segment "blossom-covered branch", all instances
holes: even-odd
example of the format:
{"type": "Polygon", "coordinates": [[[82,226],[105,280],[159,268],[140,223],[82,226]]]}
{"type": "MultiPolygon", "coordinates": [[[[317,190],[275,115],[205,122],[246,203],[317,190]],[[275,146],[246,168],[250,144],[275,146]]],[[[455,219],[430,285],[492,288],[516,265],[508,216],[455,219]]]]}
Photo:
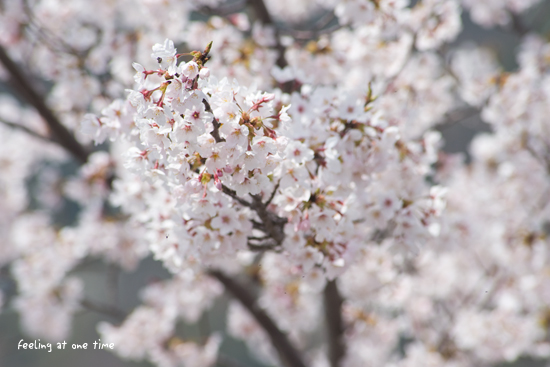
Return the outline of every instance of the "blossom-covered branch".
{"type": "Polygon", "coordinates": [[[35,108],[41,115],[51,131],[52,138],[73,155],[78,160],[82,163],[87,161],[89,153],[74,137],[68,129],[61,123],[50,109],[46,105],[42,96],[40,96],[25,75],[7,53],[4,48],[0,46],[0,61],[9,73],[11,82],[13,86],[24,100],[35,108]]]}

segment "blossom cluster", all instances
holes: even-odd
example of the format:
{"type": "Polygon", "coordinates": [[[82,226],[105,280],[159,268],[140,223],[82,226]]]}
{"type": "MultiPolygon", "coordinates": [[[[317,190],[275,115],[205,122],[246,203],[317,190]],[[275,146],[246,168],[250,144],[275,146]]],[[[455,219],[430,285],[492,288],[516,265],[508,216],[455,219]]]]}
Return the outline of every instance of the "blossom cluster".
{"type": "Polygon", "coordinates": [[[241,250],[277,248],[284,249],[305,274],[322,269],[331,280],[351,263],[357,250],[378,231],[385,231],[405,246],[414,247],[431,231],[437,231],[437,224],[433,220],[442,209],[441,196],[444,190],[426,185],[424,180],[436,158],[437,133],[430,133],[417,140],[402,140],[397,127],[390,124],[372,101],[372,91],[341,91],[331,88],[313,88],[305,86],[290,96],[263,93],[224,78],[218,81],[199,60],[177,63],[177,54],[172,42],[168,40],[163,44],[154,45],[152,57],[160,62],[157,70],[148,70],[136,63],[136,89],[129,92],[126,102],[115,101],[102,117],[86,116],[82,127],[100,143],[107,136],[127,142],[123,166],[134,174],[114,181],[116,201],[132,205],[122,207],[130,214],[139,215],[155,240],[152,251],[174,271],[187,266],[190,259],[208,264],[224,258],[232,258],[241,250]],[[144,218],[131,188],[137,178],[144,183],[139,193],[150,216],[144,218]],[[268,210],[273,219],[266,217],[262,210],[268,210]],[[297,104],[284,105],[284,99],[297,104]]]}

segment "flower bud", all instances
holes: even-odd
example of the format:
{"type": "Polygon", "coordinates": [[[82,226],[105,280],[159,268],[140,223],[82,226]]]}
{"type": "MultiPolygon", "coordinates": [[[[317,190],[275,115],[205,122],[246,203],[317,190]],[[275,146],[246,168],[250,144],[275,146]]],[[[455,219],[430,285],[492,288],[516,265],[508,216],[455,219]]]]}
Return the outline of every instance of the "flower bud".
{"type": "Polygon", "coordinates": [[[203,79],[208,78],[210,75],[210,70],[208,68],[204,67],[200,70],[199,75],[201,79],[203,79]]]}

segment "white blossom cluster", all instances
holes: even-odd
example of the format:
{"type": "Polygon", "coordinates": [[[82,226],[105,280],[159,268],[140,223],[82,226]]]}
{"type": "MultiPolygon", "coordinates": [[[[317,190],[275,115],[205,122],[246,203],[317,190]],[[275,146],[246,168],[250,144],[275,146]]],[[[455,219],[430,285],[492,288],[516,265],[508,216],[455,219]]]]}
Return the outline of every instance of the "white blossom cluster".
{"type": "Polygon", "coordinates": [[[431,133],[416,141],[401,140],[398,127],[392,126],[376,108],[367,109],[369,95],[359,92],[340,92],[336,89],[303,87],[290,97],[297,107],[283,105],[284,96],[264,93],[238,85],[236,81],[218,80],[194,61],[177,63],[176,50],[168,39],[164,44],[154,45],[152,57],[160,61],[158,70],[147,70],[135,63],[137,88],[130,92],[126,104],[116,101],[110,108],[124,107],[112,114],[108,108],[104,117],[86,116],[82,128],[100,142],[108,135],[128,140],[123,166],[145,183],[139,192],[149,215],[144,218],[142,208],[135,205],[135,191],[130,188],[137,178],[131,175],[114,183],[117,202],[133,202],[127,209],[147,225],[155,256],[163,260],[175,272],[188,266],[189,259],[205,264],[234,258],[239,251],[247,251],[251,237],[255,248],[282,247],[305,274],[322,269],[330,280],[342,272],[353,260],[354,255],[376,231],[389,231],[396,241],[410,247],[416,247],[437,225],[433,220],[442,209],[441,196],[444,190],[427,186],[423,178],[430,173],[438,138],[431,133]],[[269,211],[277,216],[274,225],[280,224],[280,234],[274,233],[255,207],[267,201],[269,211]],[[276,236],[284,235],[284,241],[276,236]]]}

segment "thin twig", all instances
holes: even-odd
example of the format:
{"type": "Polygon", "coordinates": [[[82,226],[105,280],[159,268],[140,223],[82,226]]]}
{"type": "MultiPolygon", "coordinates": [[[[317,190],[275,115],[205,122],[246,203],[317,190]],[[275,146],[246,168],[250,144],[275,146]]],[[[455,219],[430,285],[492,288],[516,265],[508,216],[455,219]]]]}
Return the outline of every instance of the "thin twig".
{"type": "Polygon", "coordinates": [[[53,143],[57,143],[49,137],[47,136],[42,135],[34,131],[23,125],[10,122],[0,119],[0,123],[1,123],[9,127],[23,131],[28,134],[32,136],[47,142],[53,143]]]}
{"type": "Polygon", "coordinates": [[[435,125],[434,128],[440,132],[456,124],[473,117],[480,114],[480,110],[476,108],[470,107],[466,107],[464,108],[448,112],[444,117],[445,117],[443,121],[435,125]]]}
{"type": "Polygon", "coordinates": [[[272,201],[273,200],[276,193],[280,185],[280,179],[275,186],[269,198],[265,203],[266,206],[269,206],[272,201]]]}

